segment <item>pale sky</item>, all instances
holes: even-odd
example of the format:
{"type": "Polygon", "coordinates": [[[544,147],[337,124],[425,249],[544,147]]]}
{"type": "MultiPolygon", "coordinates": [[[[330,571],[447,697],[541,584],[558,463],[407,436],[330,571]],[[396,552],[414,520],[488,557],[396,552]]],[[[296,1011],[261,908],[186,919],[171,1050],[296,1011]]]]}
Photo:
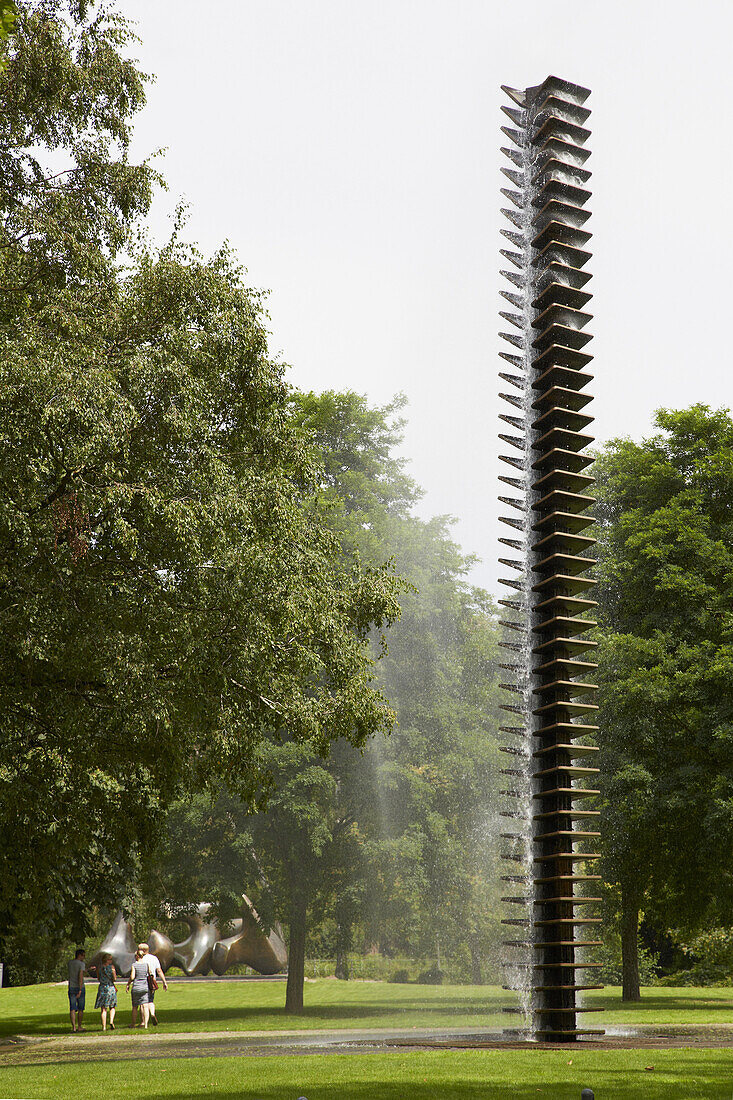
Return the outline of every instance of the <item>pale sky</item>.
{"type": "Polygon", "coordinates": [[[171,189],[155,205],[150,227],[158,240],[167,235],[170,210],[181,197],[191,204],[188,236],[210,252],[227,238],[248,270],[251,284],[270,289],[271,349],[290,365],[290,380],[302,389],[351,388],[382,404],[400,390],[410,399],[405,449],[413,475],[426,491],[420,514],[449,513],[457,517],[456,540],[481,559],[472,579],[495,591],[498,527],[498,351],[501,226],[501,83],[521,87],[540,83],[550,72],[591,88],[592,247],[592,345],[597,439],[648,434],[654,408],[704,401],[716,407],[733,404],[731,353],[723,340],[731,301],[733,224],[730,214],[733,6],[726,0],[591,0],[496,3],[492,0],[180,0],[119,0],[119,8],[139,23],[141,67],[158,76],[136,128],[135,155],[167,146],[161,166],[171,189]]]}

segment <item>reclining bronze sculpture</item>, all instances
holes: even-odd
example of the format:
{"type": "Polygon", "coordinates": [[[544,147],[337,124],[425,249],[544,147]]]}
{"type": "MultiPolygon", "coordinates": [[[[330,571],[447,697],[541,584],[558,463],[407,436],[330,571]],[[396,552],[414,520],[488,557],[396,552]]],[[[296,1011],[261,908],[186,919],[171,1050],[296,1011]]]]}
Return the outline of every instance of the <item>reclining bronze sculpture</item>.
{"type": "MultiPolygon", "coordinates": [[[[208,974],[212,970],[218,975],[223,975],[233,965],[247,965],[259,973],[269,975],[280,973],[287,968],[287,950],[278,925],[266,934],[261,925],[256,910],[247,896],[242,894],[242,916],[230,922],[231,933],[224,938],[216,922],[208,920],[211,907],[206,903],[199,904],[194,911],[175,915],[188,926],[191,934],[183,941],[175,945],[168,936],[154,929],[149,933],[147,940],[151,952],[159,958],[164,972],[174,965],[179,966],[187,976],[208,974]]],[[[137,942],[128,922],[120,910],[99,949],[90,962],[91,968],[100,961],[104,953],[110,953],[118,973],[125,976],[129,973],[135,953],[137,942]]]]}

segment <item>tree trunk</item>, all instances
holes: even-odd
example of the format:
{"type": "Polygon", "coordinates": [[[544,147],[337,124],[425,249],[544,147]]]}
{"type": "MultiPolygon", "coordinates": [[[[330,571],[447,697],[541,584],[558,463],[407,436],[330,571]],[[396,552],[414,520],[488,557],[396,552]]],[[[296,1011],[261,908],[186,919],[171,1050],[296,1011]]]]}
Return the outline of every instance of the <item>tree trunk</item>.
{"type": "Polygon", "coordinates": [[[335,978],[348,981],[350,976],[349,971],[348,959],[346,951],[340,943],[336,950],[336,955],[335,978]]]}
{"type": "Polygon", "coordinates": [[[285,1011],[289,1013],[301,1013],[303,1009],[303,1001],[307,903],[303,897],[294,900],[289,932],[288,957],[288,970],[285,1011]]]}
{"type": "Polygon", "coordinates": [[[640,993],[638,947],[639,904],[638,895],[622,885],[621,896],[621,935],[622,957],[622,1000],[639,1002],[641,998],[640,993]]]}
{"type": "Polygon", "coordinates": [[[471,976],[472,984],[477,985],[483,984],[482,969],[482,958],[477,944],[473,941],[469,941],[469,946],[471,958],[471,976]]]}
{"type": "Polygon", "coordinates": [[[335,978],[342,980],[349,980],[350,976],[347,953],[351,946],[352,940],[352,926],[347,914],[342,911],[341,915],[337,913],[336,944],[336,957],[335,978]]]}

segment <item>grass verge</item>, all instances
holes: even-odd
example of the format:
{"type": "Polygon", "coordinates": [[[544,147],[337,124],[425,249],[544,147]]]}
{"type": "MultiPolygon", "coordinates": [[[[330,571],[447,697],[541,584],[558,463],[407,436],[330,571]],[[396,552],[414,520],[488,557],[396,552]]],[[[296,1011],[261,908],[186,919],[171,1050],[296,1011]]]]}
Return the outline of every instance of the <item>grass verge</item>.
{"type": "Polygon", "coordinates": [[[214,1100],[288,1100],[375,1100],[535,1100],[543,1095],[550,1100],[579,1100],[582,1087],[594,1088],[597,1099],[630,1100],[643,1096],[645,1100],[732,1100],[733,1050],[530,1051],[477,1051],[395,1054],[179,1059],[86,1065],[70,1063],[0,1070],[0,1094],[7,1098],[97,1100],[110,1096],[148,1100],[162,1096],[171,1100],[205,1097],[214,1100]]]}

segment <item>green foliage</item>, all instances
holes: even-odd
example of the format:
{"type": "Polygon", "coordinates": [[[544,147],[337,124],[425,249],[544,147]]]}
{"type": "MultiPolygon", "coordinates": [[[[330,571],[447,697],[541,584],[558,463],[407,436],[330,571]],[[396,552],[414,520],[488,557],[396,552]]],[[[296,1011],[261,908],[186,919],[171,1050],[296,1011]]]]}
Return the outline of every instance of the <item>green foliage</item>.
{"type": "Polygon", "coordinates": [[[353,884],[361,884],[360,904],[351,914],[365,945],[379,944],[384,952],[430,958],[437,950],[468,953],[473,960],[473,980],[499,940],[496,891],[497,865],[488,815],[494,801],[499,754],[495,736],[499,723],[497,680],[497,638],[494,609],[487,595],[465,582],[470,563],[450,537],[450,521],[443,516],[424,523],[410,512],[421,493],[393,453],[402,439],[402,397],[382,409],[369,407],[359,395],[327,393],[300,397],[300,418],[322,449],[327,476],[322,499],[345,546],[353,547],[370,561],[392,556],[397,572],[412,583],[401,598],[402,615],[389,632],[389,652],[378,666],[379,681],[398,718],[389,738],[371,740],[361,761],[352,759],[339,782],[345,804],[353,816],[360,858],[352,860],[353,884]]]}
{"type": "MultiPolygon", "coordinates": [[[[593,958],[595,962],[601,963],[601,968],[595,973],[593,978],[606,985],[617,986],[622,985],[623,973],[621,943],[618,933],[608,935],[604,930],[602,947],[595,949],[593,958]]],[[[641,986],[651,986],[657,984],[659,972],[659,960],[639,941],[638,948],[639,978],[641,986]]]]}
{"type": "Polygon", "coordinates": [[[730,853],[733,848],[733,715],[729,698],[733,661],[733,423],[728,413],[697,405],[679,412],[662,411],[656,416],[661,433],[638,444],[623,439],[610,443],[595,465],[599,491],[601,732],[605,864],[608,878],[621,883],[645,909],[647,920],[691,928],[729,912],[733,894],[730,853]]]}
{"type": "Polygon", "coordinates": [[[434,965],[422,971],[417,975],[417,983],[423,985],[441,985],[443,982],[444,975],[442,970],[436,965],[434,965]]]}
{"type": "Polygon", "coordinates": [[[158,251],[137,240],[139,218],[147,212],[155,173],[127,161],[131,117],[144,101],[144,78],[123,55],[131,37],[123,18],[68,0],[21,3],[7,70],[0,78],[0,264],[5,290],[0,316],[0,600],[3,616],[0,673],[4,704],[0,722],[0,936],[31,923],[82,934],[91,906],[133,897],[139,853],[151,846],[164,809],[181,791],[229,784],[244,802],[253,801],[273,779],[273,747],[278,739],[320,755],[336,735],[358,743],[391,723],[391,712],[372,684],[368,639],[398,613],[391,571],[341,557],[339,541],[307,502],[319,481],[319,460],[292,420],[282,366],[268,358],[262,295],[250,289],[226,248],[207,261],[177,238],[158,251]]]}
{"type": "Polygon", "coordinates": [[[7,47],[6,41],[12,29],[17,17],[17,10],[14,0],[0,0],[0,73],[6,68],[7,62],[4,55],[7,47]]]}
{"type": "Polygon", "coordinates": [[[451,539],[445,518],[424,523],[409,512],[419,493],[392,452],[401,439],[400,402],[374,410],[359,395],[293,395],[294,422],[321,454],[322,464],[311,507],[337,534],[343,565],[357,561],[376,571],[391,559],[396,573],[410,580],[401,592],[402,617],[389,630],[389,651],[376,666],[381,689],[399,717],[388,738],[372,738],[361,751],[340,739],[324,761],[311,746],[288,739],[267,746],[263,758],[276,781],[256,815],[221,791],[214,799],[190,799],[172,810],[165,846],[151,863],[147,888],[162,899],[179,904],[207,897],[225,916],[235,915],[244,888],[269,926],[278,917],[292,928],[305,908],[309,914],[308,948],[311,955],[335,954],[359,974],[373,954],[354,966],[354,948],[425,960],[451,954],[440,966],[461,981],[473,980],[487,961],[493,974],[500,933],[496,855],[488,816],[498,768],[496,675],[497,641],[493,608],[487,596],[464,582],[468,563],[451,539]]]}
{"type": "Polygon", "coordinates": [[[2,318],[11,325],[15,315],[47,307],[46,323],[62,326],[71,305],[82,298],[90,311],[100,307],[114,275],[114,259],[131,237],[138,218],[147,213],[157,175],[148,164],[134,165],[127,160],[132,118],[145,102],[145,78],[124,54],[134,37],[124,19],[103,7],[94,15],[73,0],[22,0],[9,44],[7,67],[0,77],[0,263],[3,288],[2,318]]]}
{"type": "Polygon", "coordinates": [[[75,944],[57,930],[42,925],[14,929],[13,933],[6,938],[3,950],[3,961],[5,970],[3,980],[15,986],[22,986],[45,982],[66,980],[67,974],[66,962],[73,957],[75,944]]]}
{"type": "Polygon", "coordinates": [[[673,936],[674,941],[681,950],[685,965],[662,980],[662,984],[675,984],[684,986],[733,985],[733,926],[707,928],[691,937],[684,937],[678,933],[673,936]]]}
{"type": "Polygon", "coordinates": [[[146,255],[116,295],[115,309],[84,328],[81,337],[54,340],[52,356],[33,357],[29,339],[8,341],[2,372],[1,416],[8,427],[0,460],[0,516],[5,614],[1,670],[6,693],[3,787],[5,896],[14,906],[26,890],[20,840],[38,834],[36,857],[57,881],[54,892],[94,887],[92,880],[79,883],[51,853],[86,851],[93,881],[116,889],[134,850],[182,779],[198,786],[224,773],[246,799],[260,789],[270,763],[257,746],[287,725],[290,736],[322,751],[334,734],[360,741],[388,721],[389,711],[372,688],[364,648],[370,623],[386,621],[396,610],[388,574],[338,563],[334,538],[302,507],[300,487],[309,476],[310,460],[284,416],[285,391],[279,369],[267,360],[258,298],[243,287],[225,252],[206,264],[175,246],[157,258],[146,255]],[[59,821],[67,819],[60,844],[59,821]],[[43,786],[45,798],[30,797],[43,786]]]}
{"type": "Polygon", "coordinates": [[[91,563],[106,557],[101,545],[78,570],[78,561],[114,519],[92,509],[110,505],[121,448],[132,425],[130,400],[120,379],[112,376],[123,356],[107,361],[107,352],[132,297],[115,283],[114,255],[128,239],[133,219],[147,212],[154,175],[147,166],[132,166],[127,159],[130,119],[144,100],[142,77],[122,55],[130,36],[122,19],[101,12],[90,20],[84,4],[44,1],[20,3],[0,87],[0,276],[2,280],[0,436],[0,592],[4,629],[0,652],[0,677],[4,698],[0,778],[1,834],[0,938],[16,920],[35,923],[52,935],[70,914],[80,932],[80,911],[70,903],[89,889],[92,899],[124,878],[124,869],[105,847],[120,825],[111,850],[127,864],[145,804],[157,801],[147,772],[127,777],[127,745],[116,775],[104,766],[112,746],[128,731],[115,719],[116,697],[108,685],[106,702],[97,697],[99,605],[106,579],[91,563]],[[89,735],[85,726],[92,714],[107,726],[107,736],[89,735]],[[137,782],[141,793],[124,809],[126,789],[137,782]],[[90,600],[80,579],[85,573],[98,588],[90,600]],[[74,868],[74,855],[84,852],[85,869],[74,868]],[[114,811],[108,827],[103,818],[108,806],[114,811]]]}

